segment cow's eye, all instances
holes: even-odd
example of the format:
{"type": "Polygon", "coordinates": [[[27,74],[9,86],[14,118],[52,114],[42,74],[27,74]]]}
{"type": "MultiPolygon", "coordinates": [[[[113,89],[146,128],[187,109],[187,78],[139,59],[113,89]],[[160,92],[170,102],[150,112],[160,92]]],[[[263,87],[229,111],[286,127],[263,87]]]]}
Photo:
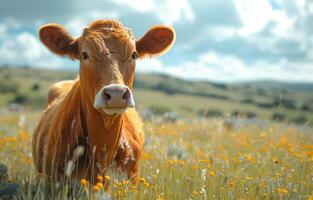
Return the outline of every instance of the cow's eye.
{"type": "Polygon", "coordinates": [[[83,60],[85,60],[89,58],[88,53],[86,52],[82,52],[81,56],[83,60]]]}
{"type": "Polygon", "coordinates": [[[134,59],[134,60],[138,58],[139,58],[139,56],[137,52],[135,50],[132,54],[132,59],[134,59]]]}

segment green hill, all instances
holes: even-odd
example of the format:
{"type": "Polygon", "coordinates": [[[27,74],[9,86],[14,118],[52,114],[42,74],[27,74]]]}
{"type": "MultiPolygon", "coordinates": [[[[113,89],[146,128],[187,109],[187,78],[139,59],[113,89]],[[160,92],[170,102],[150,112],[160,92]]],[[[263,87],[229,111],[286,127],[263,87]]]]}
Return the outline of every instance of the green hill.
{"type": "MultiPolygon", "coordinates": [[[[187,81],[164,75],[158,75],[136,74],[134,85],[134,93],[138,109],[142,111],[147,110],[157,115],[170,111],[176,112],[179,116],[186,117],[199,117],[204,116],[211,117],[234,116],[241,116],[251,118],[255,117],[260,118],[278,120],[286,120],[298,123],[305,123],[313,120],[313,101],[312,84],[297,84],[270,82],[256,82],[236,84],[227,84],[199,81],[187,81]]],[[[12,103],[22,105],[23,109],[29,109],[42,110],[48,87],[54,82],[67,79],[72,79],[76,77],[77,72],[65,71],[56,71],[25,68],[15,68],[7,67],[5,68],[0,68],[0,108],[5,109],[9,108],[12,103]]]]}

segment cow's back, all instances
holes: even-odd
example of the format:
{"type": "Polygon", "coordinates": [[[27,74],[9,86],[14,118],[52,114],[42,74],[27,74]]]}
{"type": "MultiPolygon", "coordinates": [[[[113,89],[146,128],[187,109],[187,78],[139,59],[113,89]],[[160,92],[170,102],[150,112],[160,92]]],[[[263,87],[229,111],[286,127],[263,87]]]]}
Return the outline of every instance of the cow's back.
{"type": "Polygon", "coordinates": [[[46,102],[46,108],[49,105],[56,99],[64,93],[70,90],[75,82],[75,80],[64,80],[55,83],[50,86],[47,97],[46,102]]]}

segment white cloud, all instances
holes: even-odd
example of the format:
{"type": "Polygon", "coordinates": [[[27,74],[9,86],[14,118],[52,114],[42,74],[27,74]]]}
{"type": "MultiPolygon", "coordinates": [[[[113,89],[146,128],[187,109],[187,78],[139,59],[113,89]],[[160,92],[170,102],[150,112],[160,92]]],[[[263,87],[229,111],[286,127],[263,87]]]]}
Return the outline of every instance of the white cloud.
{"type": "Polygon", "coordinates": [[[173,0],[166,0],[168,1],[164,1],[164,3],[159,5],[157,8],[157,13],[160,19],[164,22],[168,24],[173,24],[174,22],[178,22],[181,20],[185,20],[190,22],[194,21],[194,14],[188,0],[179,0],[181,1],[173,0]]]}
{"type": "Polygon", "coordinates": [[[126,0],[114,0],[114,2],[119,4],[126,5],[137,11],[142,12],[147,12],[153,10],[156,6],[155,2],[152,0],[134,0],[130,1],[126,0]]]}
{"type": "Polygon", "coordinates": [[[237,57],[230,55],[219,54],[212,51],[208,51],[198,57],[195,61],[191,61],[176,65],[165,65],[160,60],[156,59],[138,62],[137,72],[145,72],[143,73],[152,72],[165,73],[173,76],[185,79],[195,79],[225,82],[249,81],[258,80],[273,80],[291,82],[289,81],[300,82],[313,82],[313,76],[312,78],[313,71],[312,64],[308,62],[293,62],[286,59],[282,59],[275,63],[271,63],[265,60],[260,59],[249,65],[245,63],[237,57]],[[147,67],[151,69],[148,72],[147,67]]]}
{"type": "Polygon", "coordinates": [[[105,17],[107,19],[115,19],[119,18],[120,14],[117,12],[112,11],[110,12],[104,12],[96,10],[92,10],[94,11],[89,11],[88,13],[80,17],[77,17],[71,20],[70,20],[64,25],[67,30],[75,37],[79,37],[81,35],[84,28],[85,27],[87,27],[89,23],[95,20],[102,19],[105,17]]]}
{"type": "Polygon", "coordinates": [[[49,68],[55,68],[64,67],[64,63],[61,58],[53,55],[49,52],[43,46],[35,36],[27,32],[22,32],[16,35],[8,35],[0,37],[0,41],[2,41],[0,44],[0,53],[1,57],[0,64],[23,65],[35,66],[37,67],[41,66],[49,68]]]}
{"type": "Polygon", "coordinates": [[[190,22],[194,21],[194,14],[191,7],[190,2],[189,0],[179,0],[181,1],[173,0],[135,0],[131,1],[127,0],[115,0],[115,2],[122,5],[126,5],[135,10],[141,12],[154,12],[163,23],[171,25],[175,22],[184,21],[184,20],[190,22]]]}
{"type": "Polygon", "coordinates": [[[262,30],[271,19],[272,13],[273,12],[271,6],[267,1],[263,0],[253,0],[255,1],[247,0],[235,0],[235,3],[238,13],[243,24],[243,27],[241,31],[243,35],[247,35],[259,32],[262,30]]]}
{"type": "Polygon", "coordinates": [[[293,23],[293,19],[288,16],[284,11],[280,10],[274,10],[268,0],[235,0],[235,4],[237,9],[237,11],[244,26],[240,29],[240,33],[244,36],[248,36],[249,35],[258,33],[264,29],[269,22],[275,22],[276,26],[273,32],[278,35],[286,33],[292,27],[293,23]]]}
{"type": "Polygon", "coordinates": [[[41,55],[40,45],[38,41],[33,35],[26,32],[23,32],[16,37],[16,43],[20,44],[19,45],[20,50],[25,54],[23,54],[26,60],[33,60],[38,59],[41,55]]]}
{"type": "Polygon", "coordinates": [[[240,33],[238,29],[233,27],[223,26],[217,26],[213,27],[209,27],[207,30],[207,34],[211,35],[209,36],[215,39],[214,40],[219,42],[222,41],[232,38],[236,36],[240,36],[240,33]]]}
{"type": "Polygon", "coordinates": [[[162,72],[164,70],[164,66],[162,62],[158,59],[156,58],[153,58],[149,59],[139,60],[136,64],[136,71],[142,73],[160,72],[162,72]]]}

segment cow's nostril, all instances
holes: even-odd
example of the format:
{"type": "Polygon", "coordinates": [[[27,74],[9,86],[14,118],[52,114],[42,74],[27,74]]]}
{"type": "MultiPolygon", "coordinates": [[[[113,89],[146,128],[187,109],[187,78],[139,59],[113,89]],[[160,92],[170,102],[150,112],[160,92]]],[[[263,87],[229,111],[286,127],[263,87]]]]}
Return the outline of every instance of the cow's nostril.
{"type": "Polygon", "coordinates": [[[124,100],[128,100],[130,97],[130,93],[128,89],[126,89],[126,90],[122,97],[124,100]]]}
{"type": "Polygon", "coordinates": [[[108,93],[107,92],[105,89],[103,92],[103,98],[107,101],[111,99],[111,95],[108,93]]]}

